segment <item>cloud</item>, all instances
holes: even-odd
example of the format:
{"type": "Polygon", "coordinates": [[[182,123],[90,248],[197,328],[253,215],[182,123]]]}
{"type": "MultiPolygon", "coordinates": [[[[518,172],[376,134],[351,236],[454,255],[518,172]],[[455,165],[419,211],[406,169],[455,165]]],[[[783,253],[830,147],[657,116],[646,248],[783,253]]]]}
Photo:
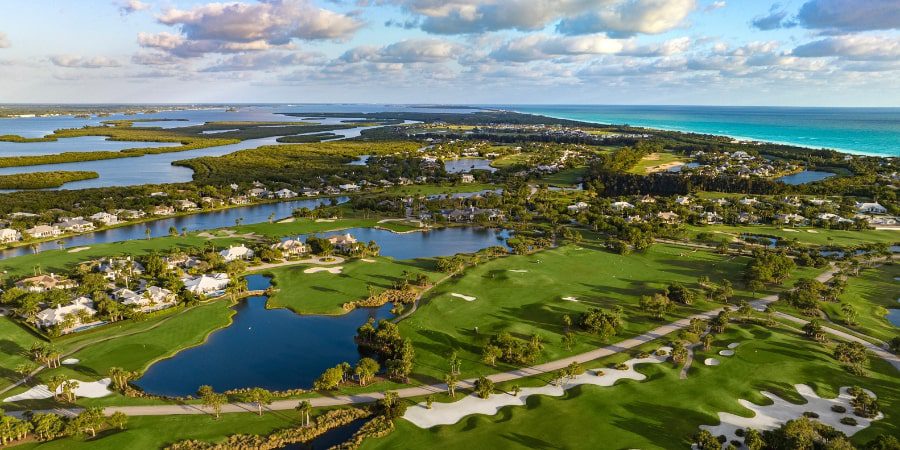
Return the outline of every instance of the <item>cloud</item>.
{"type": "Polygon", "coordinates": [[[566,56],[612,54],[622,51],[624,47],[623,41],[609,38],[603,34],[570,37],[566,36],[551,36],[540,34],[535,34],[507,41],[489,54],[490,58],[500,61],[522,62],[549,59],[555,57],[566,56]]]}
{"type": "Polygon", "coordinates": [[[719,9],[726,7],[727,5],[726,1],[722,0],[712,1],[709,5],[708,4],[704,10],[706,12],[712,12],[719,9]]]}
{"type": "Polygon", "coordinates": [[[234,55],[218,61],[217,63],[201,70],[201,72],[232,72],[266,70],[274,69],[289,68],[300,65],[312,65],[324,62],[324,55],[318,53],[288,52],[277,52],[275,53],[249,53],[234,55]]]}
{"type": "Polygon", "coordinates": [[[751,23],[753,27],[764,31],[782,28],[788,28],[796,26],[796,22],[788,17],[788,12],[780,7],[782,5],[775,3],[770,9],[768,14],[754,17],[751,23]]]}
{"type": "Polygon", "coordinates": [[[91,69],[120,67],[122,65],[117,61],[103,56],[89,57],[85,57],[70,55],[55,55],[50,58],[50,60],[55,66],[70,68],[87,68],[91,69]]]}
{"type": "Polygon", "coordinates": [[[632,45],[626,46],[625,50],[619,53],[623,55],[641,57],[654,57],[671,56],[686,52],[690,47],[693,41],[688,37],[679,37],[656,44],[637,46],[632,45]]]}
{"type": "Polygon", "coordinates": [[[0,32],[0,48],[9,48],[11,44],[10,43],[8,39],[6,34],[2,32],[0,32]]]}
{"type": "Polygon", "coordinates": [[[798,22],[805,28],[838,32],[896,29],[900,28],[900,6],[896,0],[867,0],[861,1],[839,0],[809,0],[801,6],[797,18],[798,22]]]}
{"type": "Polygon", "coordinates": [[[151,6],[139,0],[123,0],[118,2],[120,14],[124,16],[137,12],[149,9],[151,6]]]}
{"type": "Polygon", "coordinates": [[[900,60],[900,40],[891,37],[883,36],[848,35],[844,36],[831,37],[815,41],[799,46],[793,50],[792,55],[800,57],[835,57],[852,61],[895,61],[900,60]]]}
{"type": "Polygon", "coordinates": [[[141,47],[159,50],[181,58],[201,57],[208,53],[233,53],[268,50],[274,47],[268,42],[261,40],[246,42],[230,42],[218,40],[190,40],[181,35],[165,32],[155,34],[145,33],[139,33],[138,42],[141,47]]]}
{"type": "Polygon", "coordinates": [[[575,17],[562,20],[556,28],[560,33],[571,35],[605,32],[615,37],[630,36],[638,33],[649,34],[659,34],[673,29],[681,25],[686,18],[696,7],[696,0],[624,0],[575,17]]]}
{"type": "Polygon", "coordinates": [[[350,63],[355,63],[363,61],[385,63],[436,63],[448,61],[456,58],[461,52],[461,48],[458,44],[438,39],[410,39],[391,44],[383,47],[362,46],[348,50],[338,58],[341,62],[350,63]]]}

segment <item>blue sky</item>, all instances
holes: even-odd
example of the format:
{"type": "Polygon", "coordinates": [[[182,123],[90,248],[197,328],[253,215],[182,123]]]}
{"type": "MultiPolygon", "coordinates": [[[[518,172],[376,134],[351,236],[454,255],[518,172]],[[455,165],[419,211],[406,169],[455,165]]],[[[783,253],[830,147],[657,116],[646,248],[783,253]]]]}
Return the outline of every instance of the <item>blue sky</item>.
{"type": "Polygon", "coordinates": [[[237,2],[122,0],[4,0],[0,5],[0,102],[385,102],[408,103],[550,103],[899,106],[900,98],[900,8],[895,0],[794,0],[775,3],[767,0],[244,0],[237,2]]]}

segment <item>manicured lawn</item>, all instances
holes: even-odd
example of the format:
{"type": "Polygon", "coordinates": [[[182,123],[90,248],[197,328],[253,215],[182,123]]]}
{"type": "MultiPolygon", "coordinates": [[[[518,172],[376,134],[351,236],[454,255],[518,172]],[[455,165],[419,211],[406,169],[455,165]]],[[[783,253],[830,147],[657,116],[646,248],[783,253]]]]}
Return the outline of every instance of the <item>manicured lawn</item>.
{"type": "MultiPolygon", "coordinates": [[[[854,436],[855,443],[864,443],[883,433],[900,434],[900,390],[895,369],[879,359],[872,362],[869,377],[856,377],[843,370],[831,357],[830,350],[801,336],[798,332],[755,326],[731,325],[726,333],[717,337],[711,352],[699,352],[686,380],[679,380],[678,369],[668,363],[636,366],[649,378],[640,382],[625,380],[612,387],[582,386],[569,390],[564,397],[531,396],[524,407],[507,407],[494,416],[472,415],[453,425],[421,429],[403,420],[397,420],[397,429],[386,438],[370,440],[364,443],[362,449],[421,448],[463,449],[480,448],[555,448],[578,449],[617,448],[689,448],[689,437],[703,424],[718,424],[717,413],[721,411],[744,415],[751,414],[736,401],[746,399],[759,404],[769,403],[758,391],[767,390],[794,402],[801,401],[792,385],[802,383],[810,385],[822,397],[834,397],[841,386],[860,385],[875,392],[885,417],[854,436]],[[734,357],[715,356],[722,361],[720,366],[703,366],[702,361],[712,353],[722,349],[730,342],[741,342],[734,357]]],[[[590,367],[606,367],[627,357],[619,356],[586,365],[590,367]]],[[[654,349],[666,341],[662,340],[647,346],[654,349]]]]}
{"type": "MultiPolygon", "coordinates": [[[[446,282],[427,293],[417,312],[401,323],[401,334],[412,339],[416,348],[416,365],[417,381],[429,383],[442,378],[447,369],[447,356],[455,348],[463,361],[463,377],[496,372],[508,368],[500,364],[495,368],[480,363],[482,348],[491,336],[504,330],[527,340],[532,334],[539,334],[546,345],[540,361],[547,361],[590,350],[605,343],[593,335],[578,332],[576,345],[568,352],[560,342],[564,331],[563,316],[567,314],[576,322],[580,314],[593,307],[601,307],[608,310],[618,305],[624,308],[624,329],[611,340],[616,341],[639,334],[675,319],[719,306],[699,300],[693,306],[679,306],[662,321],[653,320],[638,308],[639,296],[660,291],[672,282],[680,282],[693,289],[698,289],[697,278],[706,274],[716,283],[728,278],[734,283],[737,299],[751,297],[751,293],[742,291],[740,279],[748,259],[743,257],[726,257],[710,252],[690,250],[675,246],[655,245],[644,253],[622,256],[591,248],[588,242],[581,247],[569,246],[545,251],[529,256],[513,256],[492,261],[468,270],[460,277],[446,282]],[[472,302],[450,295],[453,293],[477,298],[472,302]],[[577,298],[578,302],[562,300],[569,296],[577,298]]],[[[798,270],[796,275],[810,277],[819,272],[812,270],[798,270]]]]}
{"type": "Polygon", "coordinates": [[[658,153],[653,153],[641,159],[635,166],[628,170],[628,172],[642,175],[646,174],[661,165],[676,162],[687,162],[689,159],[679,155],[669,152],[662,152],[658,153]]]}
{"type": "Polygon", "coordinates": [[[446,185],[420,185],[398,186],[385,189],[383,192],[394,195],[401,195],[424,196],[441,194],[464,193],[477,192],[485,190],[490,190],[498,188],[498,186],[490,184],[474,183],[472,184],[446,185]]]}
{"type": "Polygon", "coordinates": [[[587,171],[587,167],[577,167],[563,170],[554,174],[551,174],[545,177],[541,178],[541,182],[549,185],[565,187],[573,186],[580,182],[580,181],[587,171]]]}
{"type": "Polygon", "coordinates": [[[371,258],[377,262],[367,262],[359,260],[350,261],[340,265],[343,269],[341,274],[332,274],[327,272],[303,273],[309,266],[289,266],[271,270],[264,272],[273,276],[273,283],[278,290],[269,300],[268,308],[285,307],[301,314],[344,314],[342,304],[352,301],[365,299],[368,295],[368,286],[374,286],[379,292],[391,288],[392,284],[403,279],[404,272],[409,271],[413,276],[424,271],[433,281],[440,276],[433,271],[433,260],[396,261],[391,258],[380,257],[371,258]]]}
{"type": "Polygon", "coordinates": [[[858,315],[856,320],[859,324],[850,328],[885,341],[900,335],[900,329],[892,325],[885,317],[889,308],[896,308],[900,307],[898,300],[900,296],[900,284],[894,279],[900,276],[900,265],[893,264],[867,269],[863,269],[858,276],[848,278],[848,284],[846,289],[839,299],[840,303],[822,303],[822,308],[832,321],[846,325],[844,314],[841,309],[841,303],[848,303],[853,307],[858,315]]]}
{"type": "Polygon", "coordinates": [[[501,157],[491,162],[491,166],[499,168],[504,168],[522,164],[522,165],[527,164],[531,156],[527,153],[519,153],[517,154],[512,154],[501,157]]]}
{"type": "Polygon", "coordinates": [[[20,378],[14,371],[17,366],[21,364],[29,363],[30,359],[27,356],[27,352],[34,343],[41,342],[45,342],[5,316],[0,316],[0,381],[0,387],[10,384],[16,381],[20,378]]]}
{"type": "Polygon", "coordinates": [[[883,243],[892,244],[900,241],[900,233],[892,230],[868,230],[858,231],[830,230],[818,228],[796,228],[761,225],[734,226],[724,225],[694,226],[685,224],[686,229],[691,233],[708,232],[720,232],[736,236],[742,234],[750,234],[772,236],[787,239],[795,239],[802,244],[817,245],[827,245],[848,246],[872,243],[883,243]],[[796,231],[785,231],[785,229],[794,230],[796,231]]]}

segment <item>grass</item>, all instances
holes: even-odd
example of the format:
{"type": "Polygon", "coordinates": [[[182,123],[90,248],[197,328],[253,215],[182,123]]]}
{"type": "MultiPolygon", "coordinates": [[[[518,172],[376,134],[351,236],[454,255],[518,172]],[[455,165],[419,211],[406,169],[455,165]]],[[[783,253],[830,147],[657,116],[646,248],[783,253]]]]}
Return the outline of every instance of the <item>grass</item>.
{"type": "Polygon", "coordinates": [[[642,158],[635,166],[628,170],[628,172],[636,174],[643,175],[656,170],[661,165],[679,162],[687,162],[687,159],[679,155],[669,152],[660,152],[658,153],[653,153],[642,158]]]}
{"type": "MultiPolygon", "coordinates": [[[[463,361],[463,376],[467,377],[496,372],[511,367],[490,367],[480,362],[482,347],[491,336],[504,330],[524,339],[535,333],[542,336],[545,346],[540,362],[552,360],[590,350],[605,343],[598,338],[584,333],[578,333],[578,341],[571,351],[566,351],[560,341],[564,332],[562,317],[567,314],[575,321],[582,312],[594,307],[611,308],[620,304],[624,309],[625,327],[613,342],[636,335],[680,317],[684,317],[720,305],[699,301],[690,307],[680,306],[663,321],[652,320],[638,308],[639,296],[659,291],[673,281],[697,290],[697,277],[707,274],[715,283],[729,278],[735,285],[736,299],[750,298],[753,294],[741,290],[740,278],[747,261],[745,257],[725,257],[709,252],[688,250],[675,246],[655,245],[644,253],[622,256],[596,249],[588,242],[584,247],[567,246],[528,256],[514,256],[492,261],[476,267],[430,291],[416,313],[401,323],[401,333],[413,340],[417,352],[416,373],[418,382],[429,383],[442,378],[447,369],[446,357],[455,348],[463,361]],[[477,298],[471,302],[451,296],[452,292],[477,298]],[[564,301],[567,296],[577,297],[578,302],[564,301]],[[526,274],[509,270],[528,270],[526,274]]],[[[798,270],[796,276],[813,276],[819,272],[812,270],[798,270]]]]}
{"type": "Polygon", "coordinates": [[[541,177],[541,182],[553,186],[570,187],[578,184],[587,172],[587,167],[576,167],[574,168],[566,169],[542,178],[541,177]]]}
{"type": "Polygon", "coordinates": [[[900,234],[892,230],[865,230],[861,231],[841,230],[833,230],[817,228],[795,228],[765,225],[747,225],[743,226],[715,225],[701,226],[685,225],[686,230],[693,235],[702,232],[718,232],[736,236],[743,234],[750,234],[771,236],[789,240],[796,239],[800,244],[818,245],[852,246],[873,243],[885,243],[892,244],[900,241],[900,234]],[[797,231],[784,231],[785,229],[795,230],[797,231]],[[807,230],[816,231],[812,233],[807,230]]]}
{"type": "Polygon", "coordinates": [[[419,185],[397,186],[385,189],[383,192],[387,194],[405,196],[425,196],[443,194],[463,193],[480,192],[480,191],[497,189],[498,186],[490,184],[472,183],[474,184],[444,185],[419,185]]]}
{"type": "Polygon", "coordinates": [[[900,266],[893,264],[873,268],[863,269],[858,276],[848,278],[848,284],[846,289],[839,299],[839,303],[821,303],[823,310],[830,320],[847,326],[845,316],[841,309],[841,303],[848,303],[854,308],[858,315],[856,319],[857,324],[850,329],[887,341],[900,335],[900,330],[889,322],[885,316],[890,308],[899,308],[898,297],[900,293],[895,277],[900,277],[900,266]]]}
{"type": "Polygon", "coordinates": [[[267,271],[273,278],[273,284],[280,290],[269,298],[268,308],[284,307],[301,314],[321,314],[334,315],[346,313],[341,305],[349,301],[365,299],[368,295],[368,286],[373,286],[379,291],[389,289],[394,282],[402,280],[405,271],[414,274],[424,272],[433,280],[439,277],[433,270],[432,260],[396,261],[391,258],[379,257],[373,263],[357,260],[342,264],[342,274],[333,274],[326,272],[307,274],[302,272],[309,266],[289,266],[267,271]]]}
{"type": "MultiPolygon", "coordinates": [[[[738,404],[737,399],[746,399],[759,404],[770,403],[758,392],[764,389],[793,402],[802,401],[792,386],[799,383],[809,384],[821,397],[834,397],[841,386],[861,385],[876,392],[885,417],[854,436],[855,443],[864,443],[883,433],[895,435],[900,432],[900,394],[894,369],[882,360],[873,360],[868,377],[856,377],[843,370],[830,356],[830,350],[801,336],[798,332],[752,325],[740,326],[731,325],[726,333],[717,337],[711,352],[698,352],[686,381],[678,378],[679,369],[668,363],[636,366],[648,378],[641,382],[627,380],[610,387],[582,386],[570,389],[564,397],[532,396],[525,407],[506,407],[494,416],[473,415],[453,425],[421,429],[403,420],[397,421],[397,429],[386,438],[369,440],[362,445],[364,450],[395,448],[564,448],[568,449],[631,448],[647,449],[689,447],[689,438],[701,424],[718,424],[717,413],[723,411],[746,416],[751,413],[738,404]],[[742,342],[734,357],[718,357],[723,363],[719,366],[704,366],[701,361],[731,342],[742,342]]],[[[590,367],[607,367],[627,357],[622,354],[586,365],[590,367]]],[[[649,348],[660,346],[658,341],[649,348]]]]}
{"type": "Polygon", "coordinates": [[[2,385],[11,384],[20,378],[14,371],[16,366],[30,362],[29,358],[25,354],[33,343],[44,341],[6,316],[0,316],[0,380],[3,380],[2,385]]]}

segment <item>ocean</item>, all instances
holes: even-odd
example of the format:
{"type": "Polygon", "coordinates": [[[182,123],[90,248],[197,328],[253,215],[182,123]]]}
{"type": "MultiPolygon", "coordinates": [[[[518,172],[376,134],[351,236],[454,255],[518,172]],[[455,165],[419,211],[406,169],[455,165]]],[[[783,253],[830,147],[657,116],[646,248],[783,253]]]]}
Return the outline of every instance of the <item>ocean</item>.
{"type": "Polygon", "coordinates": [[[695,106],[557,105],[493,105],[489,107],[552,117],[607,124],[625,124],[666,130],[730,136],[739,139],[773,142],[815,148],[827,148],[848,153],[900,157],[900,108],[837,108],[815,107],[741,107],[695,106]]]}

